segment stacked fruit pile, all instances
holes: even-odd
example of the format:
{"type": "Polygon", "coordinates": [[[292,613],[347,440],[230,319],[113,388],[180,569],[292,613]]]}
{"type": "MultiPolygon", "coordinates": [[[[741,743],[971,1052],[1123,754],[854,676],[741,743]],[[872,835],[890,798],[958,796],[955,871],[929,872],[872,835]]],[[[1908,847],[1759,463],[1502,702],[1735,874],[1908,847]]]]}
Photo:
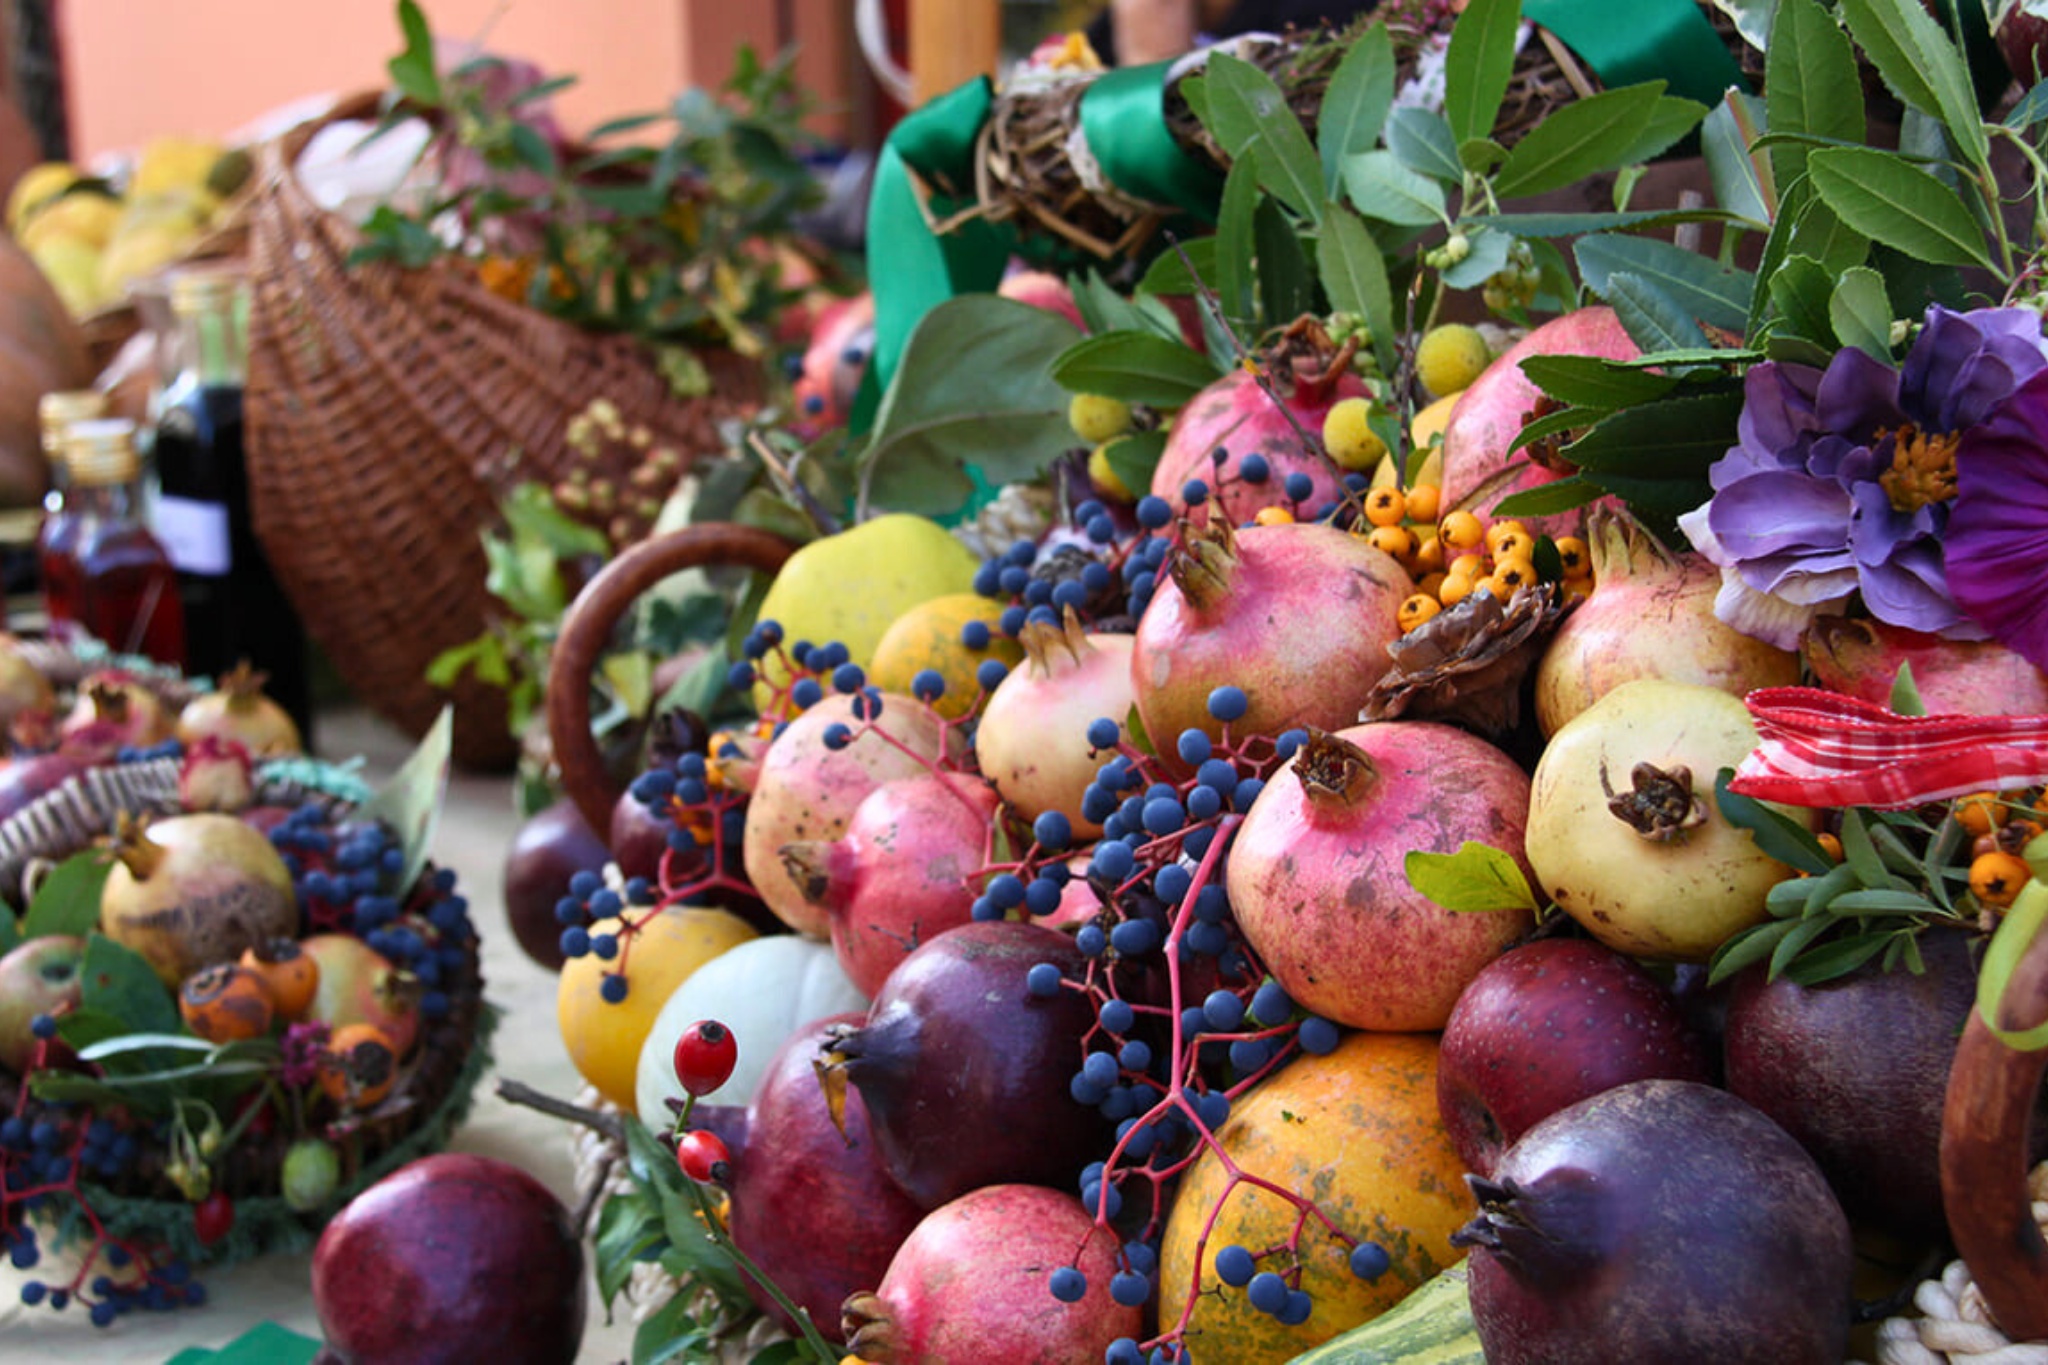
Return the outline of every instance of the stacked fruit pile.
{"type": "Polygon", "coordinates": [[[80,681],[77,711],[57,720],[56,694],[30,664],[38,649],[7,642],[14,756],[0,770],[7,812],[0,826],[0,874],[23,908],[0,913],[0,1231],[28,1303],[79,1304],[100,1327],[130,1311],[202,1302],[194,1267],[311,1243],[313,1232],[355,1188],[446,1138],[484,1061],[476,937],[452,873],[424,865],[387,820],[401,818],[389,797],[370,807],[356,779],[301,756],[293,724],[246,673],[221,691],[195,695],[178,679],[101,667],[80,681]]]}

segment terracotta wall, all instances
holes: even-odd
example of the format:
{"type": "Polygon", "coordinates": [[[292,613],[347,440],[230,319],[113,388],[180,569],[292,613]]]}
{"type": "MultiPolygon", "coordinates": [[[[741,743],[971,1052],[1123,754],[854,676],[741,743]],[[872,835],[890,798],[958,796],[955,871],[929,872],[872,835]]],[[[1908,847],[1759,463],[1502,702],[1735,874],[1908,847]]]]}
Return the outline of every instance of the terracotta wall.
{"type": "MultiPolygon", "coordinates": [[[[400,46],[393,0],[61,0],[74,154],[81,158],[136,145],[154,133],[178,131],[220,136],[289,101],[319,92],[348,92],[381,83],[384,62],[400,46]]],[[[624,113],[656,108],[686,84],[715,84],[727,74],[738,40],[771,52],[785,27],[801,42],[800,68],[806,88],[832,108],[819,131],[834,137],[858,136],[865,120],[849,116],[853,57],[846,0],[422,0],[437,34],[484,38],[495,51],[534,59],[551,72],[578,74],[580,83],[559,97],[559,108],[572,130],[624,113]]]]}

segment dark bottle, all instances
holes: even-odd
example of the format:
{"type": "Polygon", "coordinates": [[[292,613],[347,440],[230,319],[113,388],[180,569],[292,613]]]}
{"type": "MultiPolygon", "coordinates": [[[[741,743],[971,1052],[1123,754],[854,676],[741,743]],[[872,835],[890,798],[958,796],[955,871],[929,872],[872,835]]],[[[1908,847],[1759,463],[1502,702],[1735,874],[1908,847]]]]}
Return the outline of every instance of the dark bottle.
{"type": "Polygon", "coordinates": [[[186,621],[186,671],[219,679],[244,660],[268,676],[267,692],[288,711],[311,748],[313,734],[305,636],[299,618],[263,554],[251,521],[243,440],[248,290],[245,275],[232,268],[206,267],[177,272],[170,280],[169,298],[177,323],[171,356],[172,374],[163,392],[153,454],[159,489],[151,523],[177,568],[186,621]]]}
{"type": "Polygon", "coordinates": [[[179,666],[185,653],[184,617],[174,568],[167,553],[142,520],[142,465],[134,445],[134,423],[118,419],[75,421],[67,428],[64,451],[69,473],[67,509],[76,517],[77,627],[120,652],[145,655],[161,663],[179,666]]]}
{"type": "Polygon", "coordinates": [[[69,478],[63,441],[71,423],[104,417],[107,406],[106,395],[96,390],[67,390],[43,394],[38,407],[42,446],[52,485],[44,500],[44,515],[37,537],[38,576],[50,639],[70,641],[79,629],[79,571],[76,553],[79,525],[76,507],[66,502],[69,478]]]}

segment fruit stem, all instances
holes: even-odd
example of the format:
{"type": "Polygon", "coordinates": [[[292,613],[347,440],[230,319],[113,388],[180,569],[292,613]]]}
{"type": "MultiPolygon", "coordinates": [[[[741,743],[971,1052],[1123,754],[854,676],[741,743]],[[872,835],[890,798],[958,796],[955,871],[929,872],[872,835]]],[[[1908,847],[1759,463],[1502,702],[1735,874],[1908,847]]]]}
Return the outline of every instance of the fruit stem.
{"type": "Polygon", "coordinates": [[[699,1182],[682,1177],[711,1240],[730,1257],[743,1273],[764,1289],[788,1317],[797,1324],[802,1338],[818,1365],[839,1365],[842,1356],[822,1337],[806,1309],[796,1304],[766,1272],[735,1244],[699,1182]]]}
{"type": "Polygon", "coordinates": [[[586,1126],[621,1144],[625,1141],[624,1122],[619,1116],[581,1107],[554,1097],[515,1080],[500,1078],[496,1088],[497,1095],[507,1102],[536,1110],[552,1117],[586,1126]]]}
{"type": "Polygon", "coordinates": [[[1294,772],[1312,806],[1319,809],[1352,806],[1362,799],[1378,779],[1377,769],[1367,754],[1355,744],[1333,733],[1311,729],[1309,739],[1303,744],[1295,761],[1294,772]]]}
{"type": "Polygon", "coordinates": [[[124,811],[119,815],[111,843],[112,851],[138,882],[147,882],[168,855],[168,849],[147,837],[148,818],[134,816],[124,811]]]}
{"type": "Polygon", "coordinates": [[[1222,601],[1228,592],[1239,562],[1235,544],[1235,533],[1219,501],[1212,501],[1206,523],[1200,527],[1185,519],[1181,523],[1181,545],[1168,557],[1168,574],[1190,604],[1199,611],[1205,611],[1222,601]]]}
{"type": "Polygon", "coordinates": [[[1679,764],[1666,771],[1646,762],[1636,764],[1631,771],[1631,790],[1617,793],[1609,782],[1604,764],[1600,776],[1610,812],[1646,840],[1665,843],[1706,822],[1708,810],[1694,789],[1689,768],[1679,764]]]}

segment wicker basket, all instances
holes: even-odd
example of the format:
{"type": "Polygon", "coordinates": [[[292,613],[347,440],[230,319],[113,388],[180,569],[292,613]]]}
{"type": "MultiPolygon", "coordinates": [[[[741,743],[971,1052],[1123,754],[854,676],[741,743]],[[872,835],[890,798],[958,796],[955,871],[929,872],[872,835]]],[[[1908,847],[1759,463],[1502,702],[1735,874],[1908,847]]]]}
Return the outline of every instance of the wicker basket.
{"type": "MultiPolygon", "coordinates": [[[[759,402],[765,379],[758,366],[726,351],[700,354],[711,378],[711,397],[678,401],[643,345],[625,336],[597,336],[494,296],[460,260],[444,259],[414,271],[383,262],[350,267],[357,229],[317,206],[293,172],[295,156],[315,127],[310,125],[264,149],[249,218],[252,294],[246,440],[252,516],[267,554],[311,634],[358,697],[413,734],[422,733],[450,698],[422,676],[435,655],[482,632],[493,609],[479,534],[495,520],[498,488],[481,472],[515,452],[520,476],[552,481],[573,466],[564,431],[568,418],[599,396],[689,460],[719,448],[718,422],[759,402]]],[[[516,754],[502,692],[467,675],[454,687],[456,759],[470,766],[508,765],[516,754]]]]}
{"type": "MultiPolygon", "coordinates": [[[[159,1242],[194,1265],[215,1265],[310,1248],[322,1224],[352,1196],[409,1160],[440,1150],[469,1111],[474,1091],[488,1065],[496,1015],[484,999],[478,941],[470,937],[461,967],[443,977],[449,1011],[423,1025],[420,1042],[388,1098],[331,1133],[341,1162],[337,1194],[319,1212],[292,1210],[279,1193],[289,1133],[239,1143],[215,1169],[216,1185],[236,1200],[236,1220],[231,1236],[215,1244],[200,1243],[194,1231],[192,1206],[166,1175],[163,1151],[150,1149],[118,1181],[89,1185],[93,1211],[110,1234],[159,1242]]],[[[120,812],[176,812],[179,760],[159,759],[93,770],[67,781],[0,824],[0,888],[7,899],[27,900],[26,885],[52,864],[112,831],[120,812]]],[[[350,809],[362,793],[361,781],[345,770],[307,759],[265,765],[257,787],[257,802],[290,805],[317,800],[338,813],[350,809]]],[[[58,1118],[77,1112],[72,1105],[52,1105],[18,1094],[19,1079],[0,1068],[0,1111],[58,1118]]],[[[87,1235],[83,1213],[68,1202],[55,1213],[58,1244],[87,1235]]]]}

